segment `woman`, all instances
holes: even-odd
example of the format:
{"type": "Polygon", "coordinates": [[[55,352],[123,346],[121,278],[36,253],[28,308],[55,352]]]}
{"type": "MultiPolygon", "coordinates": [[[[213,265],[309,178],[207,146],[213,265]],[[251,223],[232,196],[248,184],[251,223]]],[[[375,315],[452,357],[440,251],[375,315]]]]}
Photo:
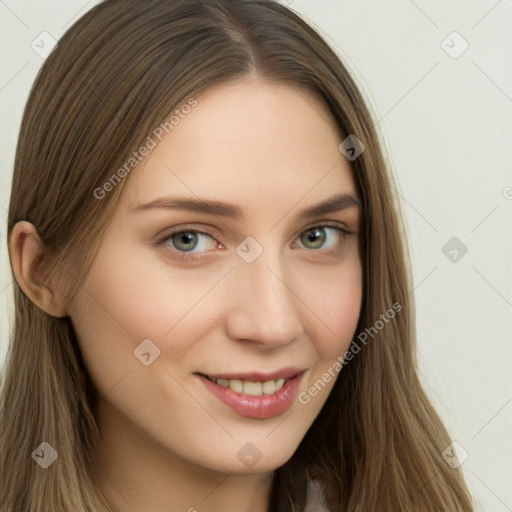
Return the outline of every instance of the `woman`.
{"type": "Polygon", "coordinates": [[[8,222],[9,251],[15,279],[15,326],[2,381],[0,451],[3,478],[0,495],[2,511],[257,511],[472,511],[472,502],[460,470],[441,458],[451,440],[418,381],[415,356],[414,311],[400,214],[371,117],[355,84],[343,64],[317,33],[286,7],[270,0],[107,0],[87,13],[64,35],[38,75],[26,107],[18,142],[8,222]]]}

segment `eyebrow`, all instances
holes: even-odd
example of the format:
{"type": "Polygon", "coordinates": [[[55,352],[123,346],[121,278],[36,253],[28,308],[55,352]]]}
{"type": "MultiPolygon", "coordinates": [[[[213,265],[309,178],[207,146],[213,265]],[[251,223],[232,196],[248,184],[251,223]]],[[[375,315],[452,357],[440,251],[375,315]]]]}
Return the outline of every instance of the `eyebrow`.
{"type": "MultiPolygon", "coordinates": [[[[244,216],[243,208],[236,204],[219,201],[179,196],[181,197],[165,197],[156,199],[148,203],[136,206],[132,211],[144,211],[154,209],[169,209],[182,210],[217,215],[232,218],[238,220],[242,220],[244,216]]],[[[300,221],[307,220],[314,217],[343,210],[354,206],[361,209],[361,202],[357,196],[347,193],[338,193],[316,204],[301,210],[293,219],[300,221]]]]}

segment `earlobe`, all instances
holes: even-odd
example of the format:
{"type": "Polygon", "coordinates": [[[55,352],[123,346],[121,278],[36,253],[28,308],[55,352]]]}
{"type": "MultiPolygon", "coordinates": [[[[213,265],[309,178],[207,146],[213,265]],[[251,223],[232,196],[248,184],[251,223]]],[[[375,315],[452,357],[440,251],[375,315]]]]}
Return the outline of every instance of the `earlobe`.
{"type": "Polygon", "coordinates": [[[42,241],[34,225],[26,221],[19,221],[13,228],[9,240],[9,251],[12,268],[17,283],[30,300],[42,310],[54,317],[67,317],[66,309],[61,298],[48,275],[48,264],[50,256],[50,252],[42,241]]]}

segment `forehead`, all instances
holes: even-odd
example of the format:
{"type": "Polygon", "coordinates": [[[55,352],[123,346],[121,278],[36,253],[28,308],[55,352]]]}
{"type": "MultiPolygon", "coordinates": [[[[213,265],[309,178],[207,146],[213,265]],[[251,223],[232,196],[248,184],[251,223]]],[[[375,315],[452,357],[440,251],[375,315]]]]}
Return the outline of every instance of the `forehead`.
{"type": "Polygon", "coordinates": [[[257,81],[242,81],[216,87],[197,97],[197,105],[180,119],[135,170],[131,183],[127,184],[126,207],[132,208],[166,194],[204,197],[239,203],[256,212],[268,209],[276,202],[289,207],[301,200],[303,205],[336,192],[355,193],[350,164],[338,149],[341,139],[339,131],[330,113],[322,103],[310,93],[284,85],[257,81]]]}

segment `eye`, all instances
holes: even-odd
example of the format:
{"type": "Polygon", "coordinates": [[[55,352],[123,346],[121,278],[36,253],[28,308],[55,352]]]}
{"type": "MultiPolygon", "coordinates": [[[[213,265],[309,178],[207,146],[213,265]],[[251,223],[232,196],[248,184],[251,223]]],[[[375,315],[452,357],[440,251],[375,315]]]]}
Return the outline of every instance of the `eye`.
{"type": "MultiPolygon", "coordinates": [[[[222,245],[209,233],[193,228],[181,228],[167,233],[156,242],[158,246],[166,246],[171,257],[183,261],[207,257],[209,252],[222,248],[222,245]]],[[[312,227],[304,231],[295,239],[294,244],[299,243],[299,248],[314,250],[317,251],[321,249],[323,254],[334,254],[341,249],[341,245],[350,232],[338,226],[321,225],[312,227]]]]}
{"type": "Polygon", "coordinates": [[[191,229],[182,229],[168,234],[162,242],[167,243],[172,248],[181,252],[192,253],[196,253],[207,252],[209,247],[213,249],[217,242],[212,236],[207,233],[191,229]]]}
{"type": "Polygon", "coordinates": [[[302,245],[307,249],[331,249],[341,242],[349,233],[348,231],[340,227],[328,226],[316,226],[304,231],[299,238],[302,245]]]}

